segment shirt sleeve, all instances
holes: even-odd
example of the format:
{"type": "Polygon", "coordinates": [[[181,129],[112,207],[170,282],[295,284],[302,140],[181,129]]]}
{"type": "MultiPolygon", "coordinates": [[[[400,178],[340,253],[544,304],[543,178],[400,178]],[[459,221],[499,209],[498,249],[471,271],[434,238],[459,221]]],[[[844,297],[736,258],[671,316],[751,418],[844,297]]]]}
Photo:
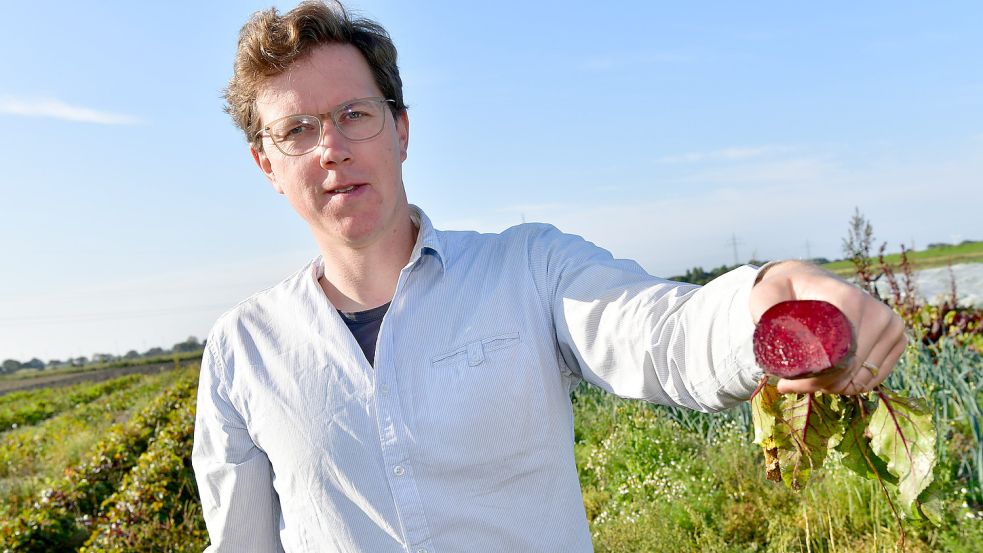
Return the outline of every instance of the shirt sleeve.
{"type": "Polygon", "coordinates": [[[563,234],[548,225],[533,247],[534,271],[540,273],[555,327],[558,347],[563,362],[573,374],[619,396],[679,406],[706,412],[722,410],[747,400],[764,374],[754,361],[751,340],[754,328],[748,301],[757,270],[749,265],[731,271],[703,287],[670,281],[649,275],[634,261],[616,259],[607,251],[576,236],[563,234]]]}
{"type": "Polygon", "coordinates": [[[249,435],[244,422],[230,401],[224,385],[224,367],[213,349],[214,340],[209,339],[203,358],[199,384],[192,462],[200,495],[205,520],[211,543],[204,553],[282,552],[278,531],[280,515],[279,502],[272,484],[272,467],[265,453],[257,447],[249,435]]]}

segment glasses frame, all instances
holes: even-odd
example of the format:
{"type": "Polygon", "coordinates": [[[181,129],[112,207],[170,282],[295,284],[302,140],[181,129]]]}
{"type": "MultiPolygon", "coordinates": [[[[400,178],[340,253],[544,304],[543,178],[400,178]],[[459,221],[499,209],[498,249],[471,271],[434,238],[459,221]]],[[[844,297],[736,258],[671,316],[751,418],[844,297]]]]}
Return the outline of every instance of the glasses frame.
{"type": "Polygon", "coordinates": [[[395,100],[382,97],[368,97],[349,100],[337,106],[329,112],[321,114],[312,114],[298,113],[285,116],[272,121],[255,134],[256,139],[260,139],[268,137],[277,149],[286,156],[296,157],[305,155],[317,149],[321,144],[324,138],[324,117],[329,118],[337,131],[347,140],[354,142],[362,142],[370,140],[378,136],[385,128],[385,118],[377,132],[367,138],[354,139],[350,138],[341,127],[338,121],[338,116],[346,111],[350,105],[359,102],[374,102],[380,104],[389,103],[392,107],[396,104],[395,100]],[[270,129],[281,121],[298,116],[312,117],[318,121],[318,127],[319,131],[318,140],[312,148],[302,153],[289,153],[283,150],[270,133],[270,129]]]}

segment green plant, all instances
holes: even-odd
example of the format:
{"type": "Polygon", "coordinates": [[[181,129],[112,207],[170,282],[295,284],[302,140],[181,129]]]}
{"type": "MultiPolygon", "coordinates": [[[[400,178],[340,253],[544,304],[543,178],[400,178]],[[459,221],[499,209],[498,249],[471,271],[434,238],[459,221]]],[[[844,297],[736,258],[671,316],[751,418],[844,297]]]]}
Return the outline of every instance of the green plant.
{"type": "Polygon", "coordinates": [[[207,535],[199,505],[198,495],[189,461],[192,446],[194,425],[194,397],[188,397],[172,413],[163,427],[129,473],[124,478],[118,489],[102,505],[91,535],[80,553],[124,553],[187,550],[201,551],[207,544],[207,535]],[[182,549],[176,549],[175,544],[180,544],[182,549]]]}
{"type": "Polygon", "coordinates": [[[0,547],[9,552],[39,552],[61,551],[80,545],[87,538],[92,518],[102,501],[112,493],[125,474],[132,468],[140,454],[145,450],[158,428],[181,403],[184,398],[193,397],[197,382],[197,371],[191,371],[164,392],[142,411],[126,423],[113,427],[105,438],[97,444],[84,462],[65,471],[65,475],[41,491],[33,505],[23,510],[15,517],[0,523],[0,547]]]}
{"type": "Polygon", "coordinates": [[[131,386],[141,379],[141,375],[129,375],[99,383],[85,383],[65,388],[44,388],[36,390],[14,392],[0,397],[0,431],[35,424],[67,409],[90,402],[102,396],[131,386]]]}
{"type": "Polygon", "coordinates": [[[77,405],[33,426],[25,426],[0,434],[0,495],[5,499],[0,506],[0,518],[14,516],[28,501],[32,502],[45,481],[61,476],[64,468],[79,463],[83,457],[106,433],[112,425],[128,419],[175,380],[181,373],[166,372],[160,374],[134,376],[131,385],[99,397],[91,402],[77,405]]]}
{"type": "Polygon", "coordinates": [[[847,236],[843,241],[843,251],[848,260],[852,263],[857,277],[858,283],[863,289],[871,293],[876,294],[873,283],[876,279],[873,273],[871,258],[871,248],[873,241],[873,230],[871,224],[856,207],[854,214],[851,218],[847,236]]]}

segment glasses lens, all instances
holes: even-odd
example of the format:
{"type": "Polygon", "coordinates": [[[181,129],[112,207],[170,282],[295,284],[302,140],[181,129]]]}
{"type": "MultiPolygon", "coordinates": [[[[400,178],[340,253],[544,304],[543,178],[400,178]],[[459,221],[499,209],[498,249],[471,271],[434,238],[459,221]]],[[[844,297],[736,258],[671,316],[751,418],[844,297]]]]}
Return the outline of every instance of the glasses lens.
{"type": "Polygon", "coordinates": [[[283,119],[274,123],[269,130],[269,135],[276,145],[285,153],[289,155],[299,155],[316,148],[320,137],[320,121],[315,117],[307,115],[298,115],[283,119]]]}
{"type": "Polygon", "coordinates": [[[344,136],[351,140],[364,140],[374,137],[382,131],[385,120],[385,105],[383,101],[375,100],[359,100],[342,106],[332,114],[337,127],[344,136]]]}

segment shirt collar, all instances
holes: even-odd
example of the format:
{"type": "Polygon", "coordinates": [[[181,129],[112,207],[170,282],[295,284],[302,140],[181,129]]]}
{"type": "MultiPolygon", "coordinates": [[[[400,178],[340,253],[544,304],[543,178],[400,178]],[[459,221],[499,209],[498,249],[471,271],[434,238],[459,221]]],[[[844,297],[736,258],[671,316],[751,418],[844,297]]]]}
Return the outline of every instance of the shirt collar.
{"type": "Polygon", "coordinates": [[[411,204],[410,206],[410,216],[412,221],[419,229],[416,243],[415,244],[408,265],[411,265],[418,261],[421,256],[425,254],[432,254],[440,262],[442,271],[444,270],[446,262],[445,251],[444,245],[438,232],[434,229],[430,220],[420,208],[411,204]]]}
{"type": "MultiPolygon", "coordinates": [[[[424,254],[432,254],[441,265],[441,273],[445,268],[444,244],[437,230],[433,228],[431,221],[422,210],[417,206],[410,204],[410,219],[418,229],[418,235],[409,260],[406,266],[411,266],[419,260],[424,254]]],[[[320,255],[312,261],[312,275],[315,282],[324,275],[323,256],[320,255]]]]}

